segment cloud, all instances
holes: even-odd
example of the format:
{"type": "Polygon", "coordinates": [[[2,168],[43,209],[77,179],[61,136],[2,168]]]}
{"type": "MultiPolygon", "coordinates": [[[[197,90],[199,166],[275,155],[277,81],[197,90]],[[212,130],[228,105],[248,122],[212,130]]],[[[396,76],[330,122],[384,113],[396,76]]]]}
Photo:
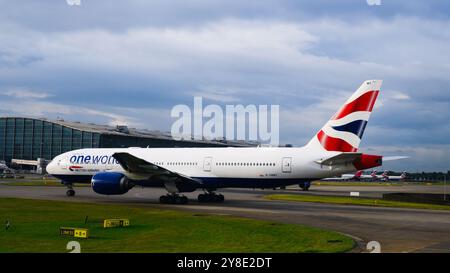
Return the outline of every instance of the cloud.
{"type": "Polygon", "coordinates": [[[397,100],[409,100],[412,98],[409,95],[403,92],[397,91],[392,91],[391,94],[391,98],[397,100]]]}
{"type": "Polygon", "coordinates": [[[255,62],[263,58],[268,61],[284,62],[286,55],[295,54],[315,41],[314,37],[300,28],[296,24],[280,22],[268,22],[233,20],[226,20],[195,27],[161,28],[152,27],[132,29],[119,33],[102,30],[79,31],[46,35],[38,35],[35,44],[34,50],[44,56],[47,62],[51,63],[65,58],[66,62],[72,65],[83,66],[88,63],[93,67],[123,71],[131,69],[135,73],[148,73],[154,71],[172,71],[192,65],[192,69],[197,70],[201,64],[211,64],[207,60],[214,61],[220,60],[226,64],[234,63],[241,57],[240,61],[255,62]]]}
{"type": "Polygon", "coordinates": [[[232,88],[234,87],[229,88],[208,86],[208,87],[201,88],[201,91],[193,92],[193,96],[197,97],[201,97],[205,99],[211,100],[217,102],[228,103],[235,102],[239,102],[239,98],[237,93],[242,89],[238,88],[232,88]]]}
{"type": "MultiPolygon", "coordinates": [[[[430,22],[402,16],[391,21],[371,19],[356,25],[345,21],[329,19],[322,19],[305,22],[292,22],[227,19],[194,26],[164,28],[154,27],[130,28],[123,32],[116,32],[100,29],[47,33],[32,31],[18,27],[13,31],[7,30],[1,34],[6,42],[0,48],[0,52],[9,59],[9,63],[20,64],[22,59],[35,58],[34,66],[53,69],[101,71],[103,73],[123,73],[143,77],[150,75],[165,78],[171,73],[181,80],[197,81],[199,86],[217,85],[217,81],[231,80],[242,84],[243,80],[238,74],[254,76],[259,75],[268,76],[267,80],[281,80],[294,76],[317,85],[317,76],[321,74],[323,80],[342,86],[345,77],[359,77],[374,75],[386,76],[396,79],[408,77],[416,80],[431,77],[447,80],[450,61],[447,47],[450,37],[435,31],[431,37],[428,33],[430,29],[444,29],[450,26],[447,22],[434,21],[430,22]]],[[[294,81],[288,80],[287,85],[294,81]]]]}
{"type": "Polygon", "coordinates": [[[83,106],[51,102],[44,99],[40,100],[24,100],[20,98],[13,98],[11,99],[4,99],[0,101],[0,115],[7,116],[17,116],[36,117],[54,119],[64,119],[70,121],[80,121],[101,124],[106,124],[111,126],[124,125],[141,129],[147,129],[169,131],[170,125],[173,121],[170,115],[170,110],[166,109],[158,109],[117,107],[113,107],[105,105],[100,107],[87,104],[83,106]]]}
{"type": "Polygon", "coordinates": [[[398,16],[407,15],[423,19],[434,18],[445,20],[449,18],[450,10],[449,4],[445,1],[422,1],[418,0],[404,1],[384,1],[382,6],[368,6],[365,0],[354,0],[340,1],[318,0],[314,1],[302,0],[277,0],[243,1],[235,0],[219,1],[197,0],[193,1],[179,0],[173,0],[169,2],[162,0],[145,1],[139,0],[131,0],[121,3],[112,2],[108,0],[82,1],[82,6],[75,8],[67,5],[65,0],[46,0],[36,1],[32,0],[12,1],[2,0],[2,10],[9,11],[2,14],[2,18],[8,21],[19,22],[25,27],[41,31],[64,31],[76,29],[106,28],[113,31],[122,31],[134,27],[140,27],[150,25],[161,27],[171,27],[183,25],[199,25],[229,17],[264,20],[268,18],[287,21],[310,20],[317,18],[330,17],[342,20],[346,20],[357,24],[368,18],[375,17],[385,20],[390,20],[398,16]]]}
{"type": "Polygon", "coordinates": [[[17,100],[7,101],[4,100],[0,102],[0,110],[6,115],[16,115],[36,117],[52,117],[54,118],[72,117],[68,119],[85,118],[95,118],[98,122],[106,121],[109,125],[127,124],[134,125],[133,119],[124,115],[114,113],[113,111],[109,112],[109,111],[94,110],[88,107],[83,107],[71,105],[53,103],[45,101],[15,101],[17,100]],[[20,105],[20,107],[16,106],[20,105]]]}
{"type": "Polygon", "coordinates": [[[443,30],[450,28],[446,5],[414,2],[404,4],[388,2],[378,9],[352,1],[341,4],[318,1],[259,1],[255,3],[204,1],[177,1],[179,9],[160,1],[129,1],[127,5],[113,5],[104,1],[87,2],[79,9],[72,9],[63,3],[57,8],[49,1],[27,1],[25,5],[11,7],[0,21],[0,89],[5,98],[0,104],[0,112],[50,116],[61,115],[91,122],[125,123],[142,128],[165,129],[170,126],[170,108],[179,103],[191,105],[194,96],[203,96],[208,103],[227,104],[280,104],[281,142],[301,145],[308,141],[365,79],[383,78],[384,84],[361,146],[383,147],[448,145],[450,132],[449,86],[450,82],[450,35],[443,30]],[[127,20],[110,19],[120,14],[127,20]],[[22,110],[12,107],[20,101],[22,110]],[[12,91],[11,86],[26,86],[12,91]]]}
{"type": "Polygon", "coordinates": [[[0,91],[0,94],[3,95],[11,97],[19,98],[24,99],[42,99],[47,98],[51,95],[44,91],[34,90],[26,88],[11,88],[9,89],[4,91],[0,91]]]}

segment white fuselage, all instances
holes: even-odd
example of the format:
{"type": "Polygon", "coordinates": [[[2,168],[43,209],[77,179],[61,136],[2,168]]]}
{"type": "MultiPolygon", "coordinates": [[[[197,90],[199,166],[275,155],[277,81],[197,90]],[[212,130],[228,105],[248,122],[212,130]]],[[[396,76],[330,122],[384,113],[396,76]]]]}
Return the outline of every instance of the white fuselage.
{"type": "Polygon", "coordinates": [[[183,188],[188,184],[200,185],[204,190],[225,187],[259,187],[264,188],[309,182],[312,180],[341,175],[345,173],[381,165],[382,156],[357,154],[363,133],[370,116],[382,84],[382,80],[369,80],[363,82],[331,119],[319,130],[303,148],[271,148],[267,147],[235,148],[171,148],[81,149],[65,153],[56,157],[47,167],[48,172],[66,182],[91,182],[101,192],[116,194],[127,191],[130,185],[158,186],[162,183],[167,188],[183,188]]]}
{"type": "Polygon", "coordinates": [[[104,148],[92,149],[81,149],[65,153],[56,157],[47,167],[47,171],[51,174],[62,179],[81,182],[82,178],[90,179],[90,177],[100,172],[118,172],[126,174],[130,179],[139,180],[149,179],[143,175],[127,173],[112,156],[116,152],[125,152],[173,172],[186,176],[216,183],[218,187],[225,187],[229,181],[231,186],[246,186],[246,181],[259,181],[264,185],[265,180],[274,182],[281,181],[285,184],[297,184],[301,181],[324,178],[356,170],[353,164],[332,168],[318,164],[314,161],[339,154],[339,152],[316,151],[304,148],[288,148],[252,147],[250,148],[133,148],[111,149],[104,148]]]}
{"type": "Polygon", "coordinates": [[[387,176],[383,178],[384,180],[389,181],[397,181],[404,180],[406,179],[406,175],[401,175],[399,176],[387,176]]]}

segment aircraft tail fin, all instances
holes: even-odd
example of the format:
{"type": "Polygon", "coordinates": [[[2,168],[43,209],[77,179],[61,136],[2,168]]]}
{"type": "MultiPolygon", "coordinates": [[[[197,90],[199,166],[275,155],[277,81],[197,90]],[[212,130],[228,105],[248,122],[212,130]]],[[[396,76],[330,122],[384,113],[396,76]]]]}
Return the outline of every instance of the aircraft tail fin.
{"type": "Polygon", "coordinates": [[[382,80],[366,80],[355,92],[310,141],[307,145],[307,147],[329,151],[352,152],[356,152],[358,149],[365,129],[381,87],[382,83],[382,80]]]}
{"type": "Polygon", "coordinates": [[[405,172],[404,170],[401,175],[402,180],[403,179],[406,178],[407,174],[406,170],[405,172]]]}

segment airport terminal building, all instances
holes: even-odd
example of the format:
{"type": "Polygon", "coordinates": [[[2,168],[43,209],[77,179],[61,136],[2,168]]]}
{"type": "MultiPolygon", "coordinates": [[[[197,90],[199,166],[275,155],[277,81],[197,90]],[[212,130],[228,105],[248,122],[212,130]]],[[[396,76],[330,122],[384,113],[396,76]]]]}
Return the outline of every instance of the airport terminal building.
{"type": "Polygon", "coordinates": [[[36,164],[38,159],[45,160],[49,160],[62,153],[72,150],[83,148],[113,148],[136,147],[231,147],[253,146],[258,144],[255,143],[215,140],[211,141],[205,140],[193,140],[189,139],[179,140],[174,140],[169,133],[165,133],[158,131],[140,130],[123,126],[117,126],[99,125],[90,123],[70,122],[62,120],[51,121],[46,119],[41,119],[21,117],[0,117],[0,161],[21,165],[31,165],[36,164]]]}

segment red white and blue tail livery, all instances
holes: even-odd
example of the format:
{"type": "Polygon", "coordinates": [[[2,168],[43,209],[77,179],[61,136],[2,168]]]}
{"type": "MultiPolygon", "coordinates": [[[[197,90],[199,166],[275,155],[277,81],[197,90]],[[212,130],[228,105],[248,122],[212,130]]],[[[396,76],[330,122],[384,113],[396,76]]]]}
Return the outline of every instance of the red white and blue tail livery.
{"type": "Polygon", "coordinates": [[[75,182],[91,183],[93,189],[96,193],[108,195],[117,194],[124,194],[136,185],[144,187],[164,187],[170,193],[159,198],[161,203],[187,203],[187,198],[179,193],[203,190],[208,193],[199,195],[198,202],[222,202],[224,197],[213,192],[218,189],[229,187],[252,188],[273,188],[297,184],[307,191],[311,181],[380,166],[382,162],[382,156],[365,154],[357,152],[365,129],[381,87],[381,80],[370,80],[364,82],[339,110],[321,129],[306,146],[297,148],[287,147],[216,148],[104,148],[76,150],[59,155],[47,166],[47,171],[54,176],[61,179],[69,188],[67,195],[72,196],[74,192],[70,185],[75,182]]]}
{"type": "Polygon", "coordinates": [[[371,80],[363,83],[358,89],[345,103],[333,117],[328,121],[311,141],[308,145],[314,145],[318,147],[317,143],[319,143],[321,147],[327,151],[354,152],[358,150],[363,134],[379,93],[382,82],[381,80],[371,80]]]}

